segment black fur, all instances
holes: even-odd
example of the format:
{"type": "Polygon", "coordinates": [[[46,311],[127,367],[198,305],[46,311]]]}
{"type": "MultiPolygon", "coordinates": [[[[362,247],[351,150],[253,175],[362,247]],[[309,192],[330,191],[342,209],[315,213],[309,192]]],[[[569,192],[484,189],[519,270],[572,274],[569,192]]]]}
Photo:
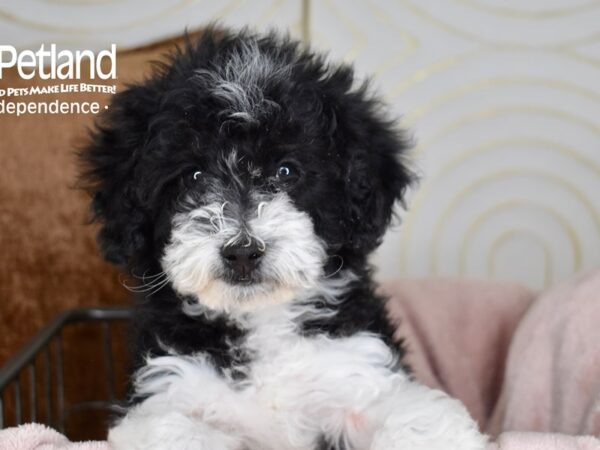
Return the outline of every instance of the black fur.
{"type": "MultiPolygon", "coordinates": [[[[175,52],[168,64],[159,65],[151,78],[116,95],[109,110],[93,134],[91,145],[82,153],[87,167],[84,178],[93,198],[92,207],[95,219],[100,222],[99,245],[106,258],[132,274],[155,273],[161,270],[159,260],[171,233],[171,219],[180,206],[184,194],[195,188],[187,182],[198,166],[217,174],[216,161],[233,147],[264,172],[272,172],[282,160],[291,161],[301,169],[301,179],[286,191],[297,208],[308,213],[312,219],[317,233],[326,243],[329,255],[338,255],[329,260],[326,273],[334,272],[342,260],[345,268],[351,269],[359,276],[331,319],[303,323],[304,334],[327,333],[333,336],[346,336],[366,329],[379,334],[393,347],[392,329],[385,316],[383,299],[375,294],[366,258],[379,244],[392,216],[392,208],[412,179],[402,160],[407,144],[393,122],[382,115],[380,103],[369,95],[366,84],[357,88],[351,66],[328,64],[323,57],[304,49],[296,42],[273,35],[257,37],[248,32],[232,33],[209,29],[198,39],[175,52]],[[238,120],[225,114],[226,105],[206,88],[196,75],[198,69],[209,71],[224,64],[249,41],[257,42],[259,51],[283,66],[291,64],[292,70],[286,76],[274,77],[262,88],[265,98],[280,106],[263,108],[250,120],[238,120]]],[[[252,356],[240,354],[237,344],[243,340],[244,331],[224,316],[213,319],[189,316],[180,311],[182,300],[168,284],[162,290],[138,300],[136,366],[141,365],[144,354],[164,354],[159,342],[184,353],[207,352],[221,369],[226,370],[252,356]]]]}

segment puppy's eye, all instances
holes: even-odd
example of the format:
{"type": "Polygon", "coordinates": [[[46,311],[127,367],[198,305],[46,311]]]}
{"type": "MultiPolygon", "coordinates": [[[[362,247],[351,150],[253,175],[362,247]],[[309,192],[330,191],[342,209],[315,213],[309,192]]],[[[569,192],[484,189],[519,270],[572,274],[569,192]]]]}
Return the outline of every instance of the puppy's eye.
{"type": "Polygon", "coordinates": [[[276,178],[281,181],[286,182],[290,182],[296,180],[299,176],[299,172],[297,168],[293,164],[289,163],[282,163],[278,168],[276,174],[276,178]]]}
{"type": "Polygon", "coordinates": [[[201,178],[202,174],[202,171],[198,170],[192,174],[192,177],[193,181],[197,181],[201,178]]]}

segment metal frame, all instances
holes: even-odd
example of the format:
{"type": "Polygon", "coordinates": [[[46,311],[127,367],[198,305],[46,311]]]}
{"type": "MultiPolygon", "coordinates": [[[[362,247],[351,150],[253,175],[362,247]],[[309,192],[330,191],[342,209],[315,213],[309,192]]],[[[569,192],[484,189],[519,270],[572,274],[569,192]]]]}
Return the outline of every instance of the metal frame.
{"type": "Polygon", "coordinates": [[[111,348],[111,336],[110,323],[114,321],[125,321],[131,318],[132,312],[130,308],[116,307],[91,307],[73,309],[63,313],[44,328],[0,369],[0,429],[4,428],[6,412],[4,402],[5,393],[12,385],[14,398],[14,417],[17,424],[23,423],[23,399],[20,375],[26,371],[28,372],[30,408],[29,422],[39,420],[37,407],[38,389],[37,374],[35,364],[37,355],[41,355],[43,368],[43,388],[45,399],[45,423],[64,433],[66,415],[84,409],[113,409],[116,401],[113,359],[111,348]],[[102,322],[103,348],[106,376],[108,399],[69,405],[65,405],[63,354],[61,333],[65,326],[75,323],[90,322],[102,322]],[[54,362],[56,384],[55,389],[58,417],[53,419],[52,384],[52,366],[54,362]],[[55,352],[51,351],[53,343],[55,352]]]}

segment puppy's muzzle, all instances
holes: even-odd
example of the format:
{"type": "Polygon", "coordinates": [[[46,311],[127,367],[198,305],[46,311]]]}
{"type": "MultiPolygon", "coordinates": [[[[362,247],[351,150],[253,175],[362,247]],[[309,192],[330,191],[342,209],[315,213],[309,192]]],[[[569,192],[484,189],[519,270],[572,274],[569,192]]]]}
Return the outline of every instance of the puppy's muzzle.
{"type": "Polygon", "coordinates": [[[259,264],[266,250],[255,240],[251,238],[248,242],[236,243],[224,246],[221,253],[225,266],[231,271],[232,281],[243,283],[250,283],[253,279],[252,274],[259,264]]]}

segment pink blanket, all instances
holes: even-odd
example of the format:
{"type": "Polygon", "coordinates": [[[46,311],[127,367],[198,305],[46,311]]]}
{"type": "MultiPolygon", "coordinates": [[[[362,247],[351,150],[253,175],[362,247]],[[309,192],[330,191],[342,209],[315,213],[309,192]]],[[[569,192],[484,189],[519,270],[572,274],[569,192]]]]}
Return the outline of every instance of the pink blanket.
{"type": "Polygon", "coordinates": [[[0,450],[95,450],[110,450],[108,443],[104,441],[93,441],[72,443],[63,435],[52,429],[40,424],[26,424],[18,427],[10,428],[0,431],[0,450]]]}
{"type": "Polygon", "coordinates": [[[517,285],[440,280],[414,281],[398,281],[386,284],[384,289],[391,297],[389,312],[394,321],[399,319],[398,337],[404,338],[409,350],[408,360],[418,379],[430,386],[440,388],[461,399],[486,433],[497,440],[489,449],[513,450],[562,449],[600,450],[600,440],[589,436],[600,436],[600,271],[579,278],[539,295],[517,285]]]}
{"type": "MultiPolygon", "coordinates": [[[[600,425],[600,272],[579,278],[540,295],[515,285],[442,280],[388,282],[383,289],[390,295],[389,312],[393,320],[399,320],[398,337],[404,338],[409,350],[408,361],[418,378],[427,385],[440,388],[461,399],[486,433],[493,439],[488,450],[600,450],[600,425]]],[[[0,431],[0,450],[57,449],[106,450],[109,446],[104,442],[70,443],[65,437],[41,425],[30,425],[0,431]]]]}

